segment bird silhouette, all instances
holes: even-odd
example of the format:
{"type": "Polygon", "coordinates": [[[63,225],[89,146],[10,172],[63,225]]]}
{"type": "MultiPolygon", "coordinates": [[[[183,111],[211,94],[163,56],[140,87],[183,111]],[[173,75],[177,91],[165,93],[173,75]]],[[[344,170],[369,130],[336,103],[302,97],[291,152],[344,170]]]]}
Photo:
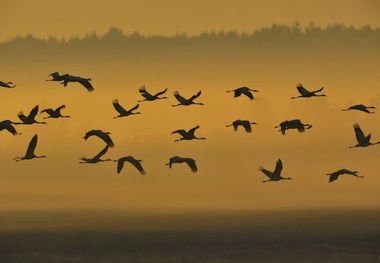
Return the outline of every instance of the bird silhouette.
{"type": "Polygon", "coordinates": [[[108,150],[108,145],[106,145],[105,148],[100,151],[97,155],[92,158],[88,158],[84,157],[78,159],[82,160],[82,161],[78,163],[82,164],[85,163],[94,164],[99,162],[112,161],[111,159],[100,159],[108,150]]]}
{"type": "Polygon", "coordinates": [[[356,171],[351,171],[347,169],[341,169],[334,172],[326,174],[326,175],[330,175],[329,180],[330,183],[338,179],[339,176],[343,174],[347,174],[352,175],[358,178],[363,178],[364,176],[357,175],[358,172],[356,171]]]}
{"type": "Polygon", "coordinates": [[[362,104],[359,104],[351,106],[350,107],[346,109],[342,109],[342,111],[355,110],[357,110],[368,113],[368,114],[372,114],[375,112],[371,112],[367,109],[377,109],[373,106],[366,106],[362,104]]]}
{"type": "Polygon", "coordinates": [[[0,86],[6,88],[14,88],[17,86],[12,84],[15,84],[12,82],[6,82],[0,81],[0,86]],[[12,85],[14,86],[11,86],[12,85]]]}
{"type": "Polygon", "coordinates": [[[258,90],[254,90],[249,88],[250,87],[243,86],[245,87],[240,87],[233,90],[226,91],[227,93],[232,92],[234,92],[234,98],[241,96],[243,94],[249,98],[250,100],[254,100],[254,96],[253,96],[252,92],[258,92],[258,90]]]}
{"type": "Polygon", "coordinates": [[[4,130],[4,129],[8,131],[14,135],[21,135],[21,133],[18,133],[12,124],[17,124],[19,123],[15,123],[9,120],[4,120],[0,122],[0,131],[4,130]]]}
{"type": "Polygon", "coordinates": [[[207,138],[201,137],[196,137],[194,133],[200,127],[199,125],[187,131],[183,129],[176,130],[171,133],[172,134],[177,133],[181,135],[183,137],[174,141],[175,142],[177,142],[183,140],[192,140],[194,139],[199,140],[203,140],[207,138]]]}
{"type": "Polygon", "coordinates": [[[94,91],[94,89],[91,83],[90,84],[91,79],[89,78],[85,78],[77,76],[70,75],[66,77],[61,84],[62,84],[66,87],[69,82],[77,82],[79,83],[87,89],[87,91],[92,92],[94,91]]]}
{"type": "Polygon", "coordinates": [[[37,145],[38,139],[37,133],[36,135],[34,135],[29,144],[26,152],[25,156],[21,157],[16,157],[12,160],[14,160],[17,162],[23,160],[28,160],[36,158],[43,158],[47,157],[45,155],[37,156],[36,156],[34,152],[37,145]]]}
{"type": "Polygon", "coordinates": [[[109,135],[110,134],[112,133],[108,132],[104,132],[101,130],[91,130],[87,132],[83,138],[85,140],[92,136],[96,136],[103,140],[107,145],[107,146],[111,148],[114,147],[114,144],[112,140],[109,135]]]}
{"type": "Polygon", "coordinates": [[[278,159],[277,163],[276,161],[276,166],[273,172],[267,170],[261,166],[260,165],[259,170],[269,177],[269,180],[264,180],[263,182],[277,181],[282,180],[290,180],[293,178],[287,178],[281,177],[281,172],[283,168],[283,165],[281,159],[278,159]]]}
{"type": "Polygon", "coordinates": [[[30,125],[35,123],[38,124],[46,124],[46,122],[39,122],[35,120],[35,118],[38,112],[39,106],[37,105],[33,107],[28,116],[25,116],[22,110],[18,114],[19,119],[23,122],[19,123],[15,123],[18,124],[23,124],[30,125]]]}
{"type": "Polygon", "coordinates": [[[258,124],[255,122],[251,122],[248,120],[241,120],[239,119],[232,122],[233,123],[225,126],[228,127],[234,126],[233,127],[236,132],[237,131],[239,126],[243,126],[244,128],[247,133],[251,133],[252,131],[251,124],[256,125],[258,124]]]}
{"type": "Polygon", "coordinates": [[[298,91],[301,95],[293,97],[291,97],[291,99],[300,98],[308,98],[313,97],[328,96],[324,94],[315,94],[323,90],[323,87],[317,90],[313,91],[309,91],[305,88],[303,86],[300,82],[297,86],[297,89],[298,91]]]}
{"type": "Polygon", "coordinates": [[[48,114],[50,116],[44,117],[44,119],[51,118],[71,118],[71,117],[67,115],[62,115],[60,111],[66,107],[65,105],[62,105],[60,106],[54,110],[55,109],[49,108],[45,109],[40,112],[40,113],[44,113],[44,112],[48,114]]]}
{"type": "Polygon", "coordinates": [[[170,169],[174,163],[183,163],[185,162],[190,168],[193,173],[195,173],[199,170],[198,169],[195,162],[197,161],[193,160],[195,159],[182,157],[176,156],[173,157],[169,159],[169,163],[165,164],[168,165],[170,169]]]}
{"type": "Polygon", "coordinates": [[[275,126],[275,128],[279,128],[280,126],[280,130],[283,135],[285,135],[285,131],[288,129],[297,129],[298,131],[298,132],[302,133],[306,130],[304,129],[309,129],[313,126],[310,124],[304,124],[298,119],[294,119],[292,120],[288,120],[284,121],[277,126],[275,126]]]}
{"type": "Polygon", "coordinates": [[[138,109],[139,105],[140,104],[138,104],[132,108],[128,110],[125,110],[119,103],[117,99],[114,99],[112,102],[115,109],[119,114],[118,116],[114,117],[114,119],[116,118],[125,117],[131,115],[138,114],[142,114],[139,112],[132,112],[137,109],[138,109]]]}
{"type": "Polygon", "coordinates": [[[146,89],[144,84],[143,87],[142,85],[139,89],[140,94],[145,98],[142,100],[137,101],[139,102],[148,101],[152,101],[160,99],[167,99],[167,97],[160,97],[158,96],[165,94],[167,90],[167,88],[164,90],[159,92],[154,95],[150,94],[146,89]]]}
{"type": "Polygon", "coordinates": [[[114,160],[114,162],[117,162],[117,173],[119,174],[123,168],[124,167],[124,163],[127,162],[131,163],[140,173],[140,174],[145,175],[146,173],[146,172],[143,168],[141,164],[142,160],[138,160],[136,159],[132,156],[124,156],[126,157],[122,157],[117,160],[114,160]]]}
{"type": "Polygon", "coordinates": [[[182,96],[180,95],[178,91],[175,91],[174,94],[175,98],[181,103],[174,105],[172,105],[173,107],[183,105],[183,106],[196,105],[205,105],[202,103],[197,103],[193,101],[201,95],[201,91],[199,91],[199,92],[188,99],[186,99],[182,96]]]}
{"type": "Polygon", "coordinates": [[[366,137],[361,129],[358,123],[357,123],[353,125],[355,133],[355,134],[358,144],[354,145],[356,146],[351,146],[348,148],[362,147],[366,147],[371,145],[380,144],[380,142],[371,143],[370,141],[371,139],[371,134],[368,134],[366,137]]]}
{"type": "Polygon", "coordinates": [[[58,72],[54,72],[49,75],[47,76],[49,77],[51,76],[52,78],[50,79],[45,80],[47,81],[60,81],[60,82],[65,80],[65,79],[69,77],[69,74],[60,75],[58,72]]]}

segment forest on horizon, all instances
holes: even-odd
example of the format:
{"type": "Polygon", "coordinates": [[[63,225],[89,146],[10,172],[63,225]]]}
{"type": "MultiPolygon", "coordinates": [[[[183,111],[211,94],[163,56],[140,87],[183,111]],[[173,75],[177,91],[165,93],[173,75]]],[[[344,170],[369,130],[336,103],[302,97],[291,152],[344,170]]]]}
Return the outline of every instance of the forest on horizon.
{"type": "Polygon", "coordinates": [[[189,36],[185,33],[168,36],[157,35],[145,36],[138,33],[125,34],[122,30],[116,27],[110,27],[108,31],[102,35],[94,33],[86,35],[82,37],[76,36],[67,39],[51,36],[46,39],[37,38],[31,34],[24,36],[17,36],[0,43],[0,53],[4,61],[12,61],[16,58],[27,61],[42,57],[47,60],[54,58],[81,57],[85,58],[89,57],[118,59],[165,58],[178,58],[193,59],[195,55],[201,55],[207,58],[232,58],[246,58],[252,56],[268,55],[276,57],[290,57],[295,54],[311,56],[317,52],[328,57],[333,53],[336,56],[357,56],[380,55],[380,28],[373,28],[369,26],[358,28],[341,24],[335,24],[322,28],[311,22],[307,27],[302,27],[296,21],[292,26],[275,24],[270,27],[262,28],[251,33],[240,33],[236,31],[217,31],[206,32],[193,36],[189,36]]]}

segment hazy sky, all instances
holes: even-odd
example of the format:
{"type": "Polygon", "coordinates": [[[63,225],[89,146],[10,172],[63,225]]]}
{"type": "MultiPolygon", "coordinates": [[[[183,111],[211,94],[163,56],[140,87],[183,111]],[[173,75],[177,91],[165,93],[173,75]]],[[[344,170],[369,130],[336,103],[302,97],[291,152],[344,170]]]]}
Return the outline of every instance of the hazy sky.
{"type": "Polygon", "coordinates": [[[167,0],[157,1],[126,1],[118,0],[98,1],[84,0],[78,1],[68,0],[63,2],[43,0],[28,1],[16,0],[3,0],[0,4],[2,12],[2,21],[0,25],[0,40],[4,40],[17,35],[33,34],[39,37],[46,37],[50,35],[67,37],[95,32],[101,34],[107,31],[110,26],[120,27],[126,34],[138,31],[144,34],[159,34],[170,35],[186,32],[190,34],[197,34],[204,31],[219,30],[235,30],[248,32],[277,23],[290,25],[297,20],[304,26],[312,21],[316,24],[322,26],[334,23],[342,23],[359,27],[369,25],[376,27],[380,27],[380,2],[375,0],[314,0],[310,1],[296,0],[281,1],[275,0],[266,0],[206,1],[202,0],[184,1],[167,0]]]}
{"type": "MultiPolygon", "coordinates": [[[[37,103],[41,109],[67,104],[63,114],[72,115],[71,119],[48,120],[49,125],[17,126],[22,135],[15,137],[5,131],[0,133],[0,158],[2,171],[0,175],[0,210],[52,208],[79,208],[83,207],[129,209],[277,209],[319,207],[379,207],[379,145],[361,149],[347,149],[356,143],[352,124],[359,122],[365,133],[372,133],[373,141],[380,141],[379,113],[369,115],[359,112],[344,112],[340,110],[356,102],[380,107],[379,78],[379,60],[367,53],[363,56],[316,54],[308,60],[294,50],[294,56],[283,49],[277,52],[290,60],[260,57],[249,57],[243,61],[224,61],[210,57],[207,62],[201,57],[189,60],[178,58],[150,60],[149,56],[131,61],[118,58],[111,61],[91,57],[91,63],[82,57],[30,59],[12,57],[11,63],[1,63],[1,81],[14,81],[18,86],[13,90],[0,89],[0,119],[18,120],[16,114],[21,110],[27,114],[37,103]],[[116,146],[104,157],[115,159],[129,154],[141,159],[148,175],[142,176],[128,164],[118,176],[115,163],[77,164],[80,156],[93,157],[105,145],[94,137],[86,141],[81,138],[90,129],[110,131],[116,146]],[[141,103],[140,110],[143,114],[114,120],[116,114],[111,102],[116,97],[125,108],[132,108],[141,97],[137,89],[144,83],[152,93],[168,88],[167,100],[141,103]],[[55,71],[91,78],[96,92],[90,93],[73,82],[66,89],[57,83],[44,81],[48,74],[55,71]],[[292,130],[285,137],[275,131],[274,126],[284,120],[298,118],[314,126],[302,135],[292,130]],[[265,175],[257,170],[260,165],[272,171],[278,158],[284,161],[284,177],[294,177],[293,181],[264,184],[265,175]],[[15,163],[11,158],[23,155],[31,138],[36,133],[40,136],[36,155],[47,155],[48,158],[15,163]],[[296,86],[300,81],[310,90],[324,86],[327,97],[308,100],[289,100],[297,94],[296,86]],[[204,91],[199,99],[205,106],[174,108],[170,106],[176,102],[172,94],[177,89],[186,97],[204,91]],[[208,138],[203,141],[173,143],[178,137],[169,133],[177,129],[189,129],[200,124],[198,136],[208,138]],[[341,168],[357,170],[366,178],[358,179],[352,177],[330,184],[325,174],[341,168]],[[174,155],[197,159],[199,172],[193,175],[185,165],[175,165],[171,170],[164,164],[174,155]],[[244,85],[259,89],[255,102],[244,98],[235,99],[224,91],[244,85]],[[251,134],[224,127],[238,118],[259,122],[251,134]]],[[[322,1],[196,1],[185,3],[178,1],[62,1],[64,2],[38,1],[1,1],[2,19],[0,26],[0,40],[30,33],[39,37],[67,37],[95,32],[105,33],[111,25],[118,27],[126,33],[138,31],[144,34],[172,34],[187,32],[191,34],[214,30],[235,30],[247,32],[277,23],[290,25],[296,20],[306,26],[311,21],[320,26],[337,23],[360,27],[368,24],[380,28],[379,1],[322,1]]],[[[37,119],[42,120],[43,113],[37,119]]]]}

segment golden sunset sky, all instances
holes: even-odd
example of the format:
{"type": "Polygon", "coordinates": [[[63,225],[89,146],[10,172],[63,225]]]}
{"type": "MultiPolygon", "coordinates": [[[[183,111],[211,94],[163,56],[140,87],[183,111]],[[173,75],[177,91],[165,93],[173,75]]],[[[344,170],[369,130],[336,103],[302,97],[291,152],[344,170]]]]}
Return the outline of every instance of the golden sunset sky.
{"type": "MultiPolygon", "coordinates": [[[[380,165],[380,145],[356,149],[347,149],[356,142],[352,125],[358,121],[366,134],[371,132],[373,142],[380,141],[380,112],[368,115],[361,112],[341,112],[343,108],[360,103],[380,107],[378,61],[353,56],[330,60],[321,54],[322,58],[311,61],[300,58],[294,61],[255,59],[251,61],[202,61],[202,57],[188,64],[178,59],[177,63],[161,61],[104,61],[91,58],[91,64],[78,58],[63,61],[43,62],[44,58],[19,64],[16,56],[14,62],[1,65],[1,80],[15,82],[17,87],[11,90],[0,89],[0,107],[1,119],[17,120],[17,112],[21,110],[27,113],[37,104],[41,109],[66,105],[62,113],[72,115],[72,119],[50,119],[47,125],[15,126],[23,135],[14,137],[5,131],[0,132],[0,155],[1,163],[0,186],[0,210],[69,209],[88,208],[92,209],[153,210],[262,210],[267,209],[379,207],[380,165]],[[116,159],[129,154],[142,161],[148,175],[142,176],[128,164],[118,176],[115,163],[77,164],[81,156],[93,157],[105,145],[94,137],[85,141],[81,138],[91,129],[109,131],[116,145],[104,158],[116,159]],[[144,84],[152,94],[168,87],[167,100],[141,103],[139,110],[142,114],[114,120],[116,114],[111,102],[116,97],[125,108],[132,108],[141,98],[137,89],[144,84]],[[90,77],[95,90],[92,94],[74,83],[65,88],[57,83],[45,81],[47,75],[57,70],[61,72],[90,77]],[[284,120],[299,118],[305,123],[311,123],[314,127],[302,134],[292,130],[283,136],[273,128],[284,120]],[[260,165],[272,171],[278,158],[284,162],[283,176],[294,180],[262,184],[266,177],[257,169],[260,165]],[[47,155],[47,159],[37,159],[15,163],[12,159],[25,153],[27,145],[34,134],[38,134],[39,138],[36,155],[47,155]],[[202,89],[202,95],[196,100],[206,105],[174,108],[169,105],[177,103],[172,94],[176,89],[185,96],[190,96],[202,89]],[[169,134],[176,129],[189,129],[197,125],[202,127],[195,133],[207,140],[173,143],[179,136],[169,134]],[[314,90],[324,86],[325,98],[289,100],[297,94],[296,85],[301,82],[307,89],[314,90]],[[171,170],[164,164],[174,155],[197,159],[199,173],[192,174],[186,165],[175,165],[171,170]],[[330,185],[325,174],[342,168],[356,170],[365,177],[361,179],[345,176],[330,185]],[[253,102],[244,97],[235,99],[224,91],[245,86],[260,90],[253,102]],[[251,134],[226,128],[226,125],[239,118],[258,122],[251,134]]],[[[366,25],[380,27],[380,3],[374,0],[264,1],[108,1],[6,1],[1,2],[0,42],[29,34],[39,38],[54,36],[58,38],[83,37],[94,32],[101,36],[111,27],[118,27],[126,34],[138,32],[144,35],[174,35],[180,33],[196,35],[206,31],[233,30],[250,33],[263,27],[270,27],[273,23],[291,25],[297,20],[304,27],[312,21],[318,26],[325,27],[330,24],[339,23],[360,28],[366,25]]],[[[42,120],[43,114],[37,116],[37,120],[42,120]]]]}

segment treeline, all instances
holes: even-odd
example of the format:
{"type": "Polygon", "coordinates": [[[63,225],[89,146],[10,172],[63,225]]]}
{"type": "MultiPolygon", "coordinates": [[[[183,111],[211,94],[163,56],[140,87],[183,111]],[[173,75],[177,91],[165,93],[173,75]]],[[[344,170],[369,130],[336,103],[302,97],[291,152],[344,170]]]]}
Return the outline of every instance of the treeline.
{"type": "Polygon", "coordinates": [[[322,28],[311,23],[306,27],[301,27],[297,22],[291,26],[274,24],[270,27],[261,29],[250,33],[241,33],[234,31],[207,32],[194,36],[189,36],[185,33],[172,36],[162,36],[158,35],[146,36],[137,33],[125,34],[119,29],[112,26],[106,34],[100,35],[95,33],[81,37],[74,37],[67,39],[52,37],[45,39],[40,39],[31,35],[15,37],[7,41],[0,43],[0,53],[3,59],[31,58],[30,59],[55,57],[64,58],[75,56],[98,58],[117,58],[121,59],[162,57],[167,58],[192,58],[196,55],[228,58],[236,57],[240,58],[255,55],[287,56],[297,54],[307,54],[311,56],[310,51],[322,53],[328,55],[332,53],[339,55],[351,54],[378,55],[380,51],[380,29],[367,26],[360,28],[339,24],[335,24],[322,28]]]}

